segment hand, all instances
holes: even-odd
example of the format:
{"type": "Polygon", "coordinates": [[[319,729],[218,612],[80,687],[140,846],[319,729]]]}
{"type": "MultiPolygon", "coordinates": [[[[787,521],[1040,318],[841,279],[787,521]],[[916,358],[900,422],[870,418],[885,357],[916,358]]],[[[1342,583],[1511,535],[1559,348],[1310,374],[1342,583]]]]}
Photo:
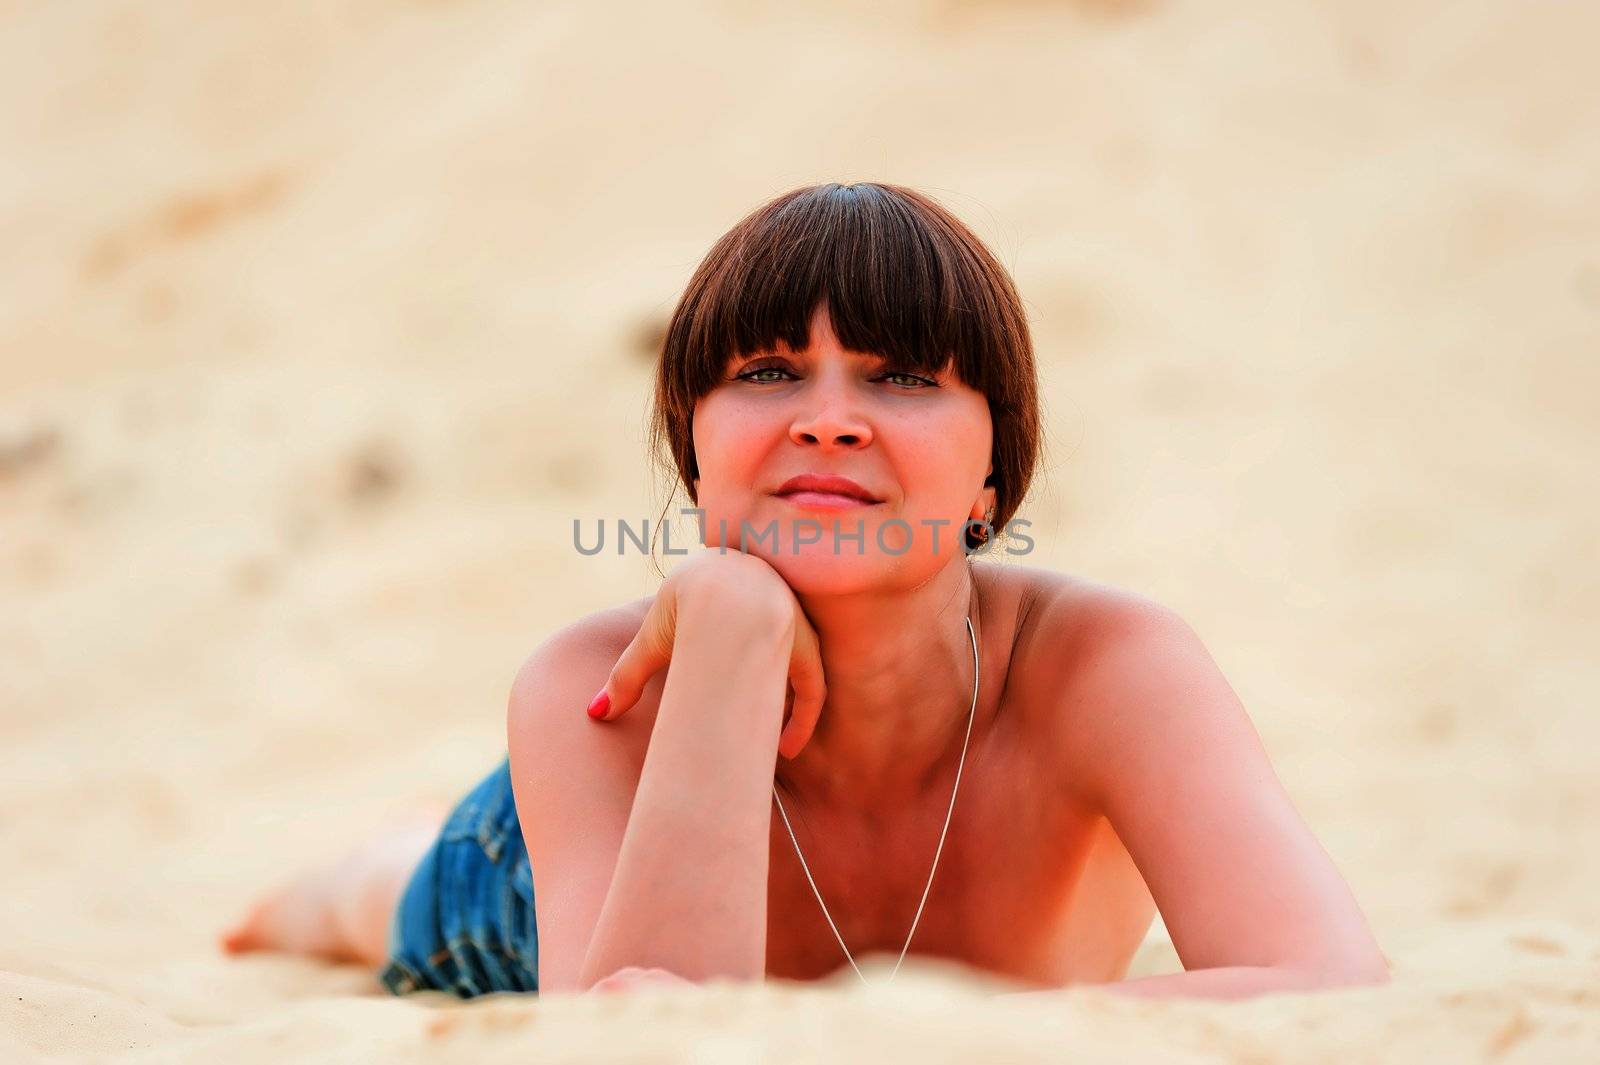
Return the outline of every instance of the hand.
{"type": "Polygon", "coordinates": [[[584,993],[621,991],[640,986],[660,985],[671,986],[695,986],[693,982],[666,969],[630,966],[621,969],[598,981],[584,993]]]}
{"type": "Polygon", "coordinates": [[[719,624],[778,625],[791,641],[785,723],[779,739],[778,752],[792,760],[812,738],[827,693],[817,635],[788,584],[763,558],[739,552],[724,553],[712,550],[697,554],[674,570],[661,585],[636,636],[618,659],[589,712],[598,720],[614,720],[636,704],[649,678],[670,664],[682,605],[687,601],[714,616],[719,624]]]}

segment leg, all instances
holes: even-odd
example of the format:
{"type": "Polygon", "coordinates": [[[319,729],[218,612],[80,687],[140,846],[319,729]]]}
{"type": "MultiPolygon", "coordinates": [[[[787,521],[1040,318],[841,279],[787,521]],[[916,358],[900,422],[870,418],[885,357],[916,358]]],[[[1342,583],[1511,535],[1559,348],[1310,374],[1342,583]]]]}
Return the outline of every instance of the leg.
{"type": "Polygon", "coordinates": [[[221,946],[230,954],[259,950],[278,950],[376,966],[386,961],[388,927],[397,900],[423,853],[434,842],[446,812],[441,806],[384,828],[332,864],[311,869],[259,900],[242,920],[222,935],[221,946]]]}

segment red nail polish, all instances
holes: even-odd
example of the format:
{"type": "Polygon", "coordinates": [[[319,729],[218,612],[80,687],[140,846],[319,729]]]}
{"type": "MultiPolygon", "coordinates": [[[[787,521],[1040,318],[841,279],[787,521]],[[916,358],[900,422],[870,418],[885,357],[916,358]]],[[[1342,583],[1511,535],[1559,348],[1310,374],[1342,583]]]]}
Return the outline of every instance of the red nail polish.
{"type": "Polygon", "coordinates": [[[588,713],[591,718],[598,719],[604,716],[609,708],[610,702],[608,695],[603,688],[594,698],[588,708],[588,713]]]}

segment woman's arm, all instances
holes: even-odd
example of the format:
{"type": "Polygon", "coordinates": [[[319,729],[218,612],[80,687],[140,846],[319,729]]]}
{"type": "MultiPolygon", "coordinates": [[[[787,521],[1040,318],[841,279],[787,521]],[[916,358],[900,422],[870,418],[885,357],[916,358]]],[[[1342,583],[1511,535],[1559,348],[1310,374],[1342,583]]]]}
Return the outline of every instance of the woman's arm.
{"type": "Polygon", "coordinates": [[[1385,982],[1387,965],[1349,888],[1296,809],[1276,775],[1244,708],[1194,631],[1175,612],[1135,597],[1104,611],[1082,636],[1073,676],[1062,688],[1063,763],[1121,838],[1150,888],[1187,972],[1127,982],[1119,989],[1128,994],[1191,994],[1233,998],[1270,990],[1385,982]]]}
{"type": "Polygon", "coordinates": [[[1240,999],[1271,992],[1300,991],[1389,983],[1389,974],[1386,966],[1347,972],[1316,968],[1301,969],[1287,966],[1233,966],[1155,975],[1100,985],[1101,989],[1114,993],[1137,997],[1163,997],[1176,996],[1221,999],[1240,999]]]}
{"type": "MultiPolygon", "coordinates": [[[[1388,970],[1344,977],[1314,969],[1299,969],[1286,966],[1228,966],[1154,975],[1128,980],[1092,985],[1094,989],[1132,997],[1165,998],[1170,996],[1228,1000],[1248,998],[1267,993],[1324,989],[1355,985],[1388,983],[1388,970]]],[[[1060,989],[1003,993],[998,997],[1016,1000],[1053,1001],[1064,992],[1060,989]]]]}
{"type": "Polygon", "coordinates": [[[768,870],[771,794],[793,637],[793,608],[776,597],[761,599],[709,580],[685,588],[679,595],[675,642],[646,757],[618,857],[578,979],[579,990],[627,967],[663,969],[695,982],[713,977],[760,980],[765,974],[768,870]]]}

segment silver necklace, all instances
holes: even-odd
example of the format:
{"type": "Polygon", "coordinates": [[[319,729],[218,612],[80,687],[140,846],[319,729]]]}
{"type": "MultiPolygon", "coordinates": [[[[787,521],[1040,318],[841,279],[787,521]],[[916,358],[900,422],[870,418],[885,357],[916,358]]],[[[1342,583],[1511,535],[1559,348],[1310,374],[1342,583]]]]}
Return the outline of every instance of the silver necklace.
{"type": "MultiPolygon", "coordinates": [[[[953,812],[975,713],[979,687],[979,659],[975,635],[969,616],[965,620],[972,646],[974,665],[974,685],[967,729],[958,766],[950,804],[935,854],[931,870],[904,946],[886,984],[895,978],[909,948],[931,887],[953,812]]],[[[828,922],[846,957],[864,984],[868,983],[847,947],[823,900],[807,865],[774,783],[773,794],[806,876],[828,922]]]]}

